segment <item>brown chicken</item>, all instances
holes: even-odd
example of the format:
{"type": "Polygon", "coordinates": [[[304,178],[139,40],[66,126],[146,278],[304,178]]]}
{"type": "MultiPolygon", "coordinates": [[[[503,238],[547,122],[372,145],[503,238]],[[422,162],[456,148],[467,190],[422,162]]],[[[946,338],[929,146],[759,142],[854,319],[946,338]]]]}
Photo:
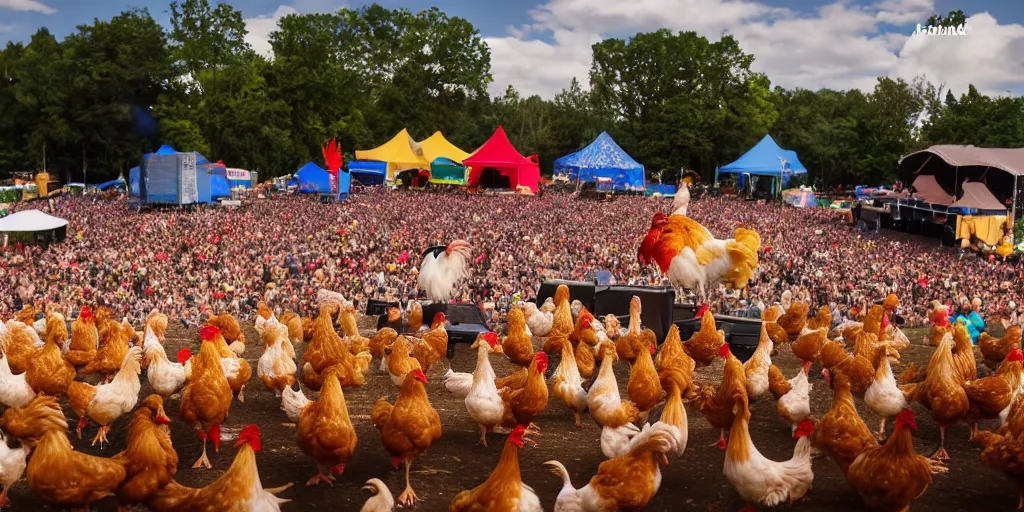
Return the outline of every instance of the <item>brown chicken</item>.
{"type": "Polygon", "coordinates": [[[313,333],[308,346],[302,357],[303,364],[301,380],[307,387],[315,391],[320,389],[324,372],[331,366],[340,365],[344,371],[337,373],[343,387],[362,385],[365,381],[364,373],[369,366],[371,355],[367,352],[355,357],[350,353],[343,342],[334,329],[331,313],[332,305],[323,305],[319,315],[313,324],[313,333]]]}
{"type": "Polygon", "coordinates": [[[998,418],[1003,410],[1009,407],[1021,380],[1022,366],[1024,355],[1020,349],[1013,349],[994,375],[984,378],[965,383],[964,388],[970,404],[970,408],[966,420],[971,427],[971,439],[978,433],[978,424],[980,420],[998,418]]]}
{"type": "MultiPolygon", "coordinates": [[[[840,343],[833,341],[825,341],[819,355],[819,361],[823,368],[822,374],[842,372],[850,382],[852,394],[862,397],[874,380],[875,374],[875,368],[872,363],[873,359],[860,355],[850,354],[840,343]]],[[[862,334],[859,338],[866,335],[862,334]]]]}
{"type": "Polygon", "coordinates": [[[695,366],[695,362],[686,352],[681,341],[678,327],[673,324],[661,346],[660,350],[654,360],[655,367],[658,372],[664,390],[671,389],[670,383],[676,386],[681,394],[689,396],[693,391],[693,373],[695,366]]]}
{"type": "MultiPolygon", "coordinates": [[[[574,355],[580,375],[585,379],[590,379],[594,373],[596,362],[594,348],[586,343],[577,343],[574,349],[574,355]]],[[[549,337],[549,340],[559,339],[559,337],[549,337]]],[[[590,322],[589,318],[586,322],[590,322]]],[[[570,345],[572,344],[570,340],[570,345]]]]}
{"type": "Polygon", "coordinates": [[[833,401],[829,410],[819,421],[811,438],[812,446],[824,453],[837,464],[845,476],[855,459],[866,450],[879,446],[878,440],[858,414],[851,391],[851,382],[843,371],[837,371],[827,377],[834,391],[833,401]]]}
{"type": "Polygon", "coordinates": [[[249,425],[242,430],[235,444],[239,449],[232,464],[225,473],[212,483],[201,489],[186,487],[173,480],[145,503],[147,507],[157,512],[245,512],[279,510],[279,504],[291,501],[278,498],[274,495],[290,488],[291,484],[271,489],[263,488],[258,472],[255,455],[261,448],[260,428],[256,425],[249,425]]]}
{"type": "Polygon", "coordinates": [[[641,350],[630,370],[630,375],[627,385],[628,398],[635,404],[640,413],[640,424],[646,423],[648,416],[653,408],[661,401],[664,392],[652,358],[656,348],[655,343],[650,343],[647,350],[641,350]]]}
{"type": "MultiPolygon", "coordinates": [[[[235,360],[238,366],[237,371],[226,374],[232,393],[237,397],[239,401],[244,403],[244,390],[252,375],[252,369],[250,364],[246,359],[241,357],[238,353],[228,346],[226,338],[221,335],[217,335],[214,340],[214,344],[217,349],[218,355],[221,359],[235,360]]],[[[236,342],[233,346],[238,346],[236,342]]]]}
{"type": "Polygon", "coordinates": [[[781,344],[789,341],[788,335],[785,329],[778,324],[778,320],[782,315],[782,308],[778,305],[774,305],[765,309],[762,313],[762,320],[768,333],[770,339],[776,344],[781,344]]]}
{"type": "Polygon", "coordinates": [[[531,337],[526,333],[526,321],[523,309],[519,307],[515,307],[508,313],[508,333],[502,342],[502,347],[506,355],[513,364],[524,367],[529,366],[533,360],[534,350],[531,337]]]}
{"type": "Polygon", "coordinates": [[[308,343],[312,340],[315,329],[315,318],[311,316],[306,316],[301,318],[301,323],[303,331],[303,338],[304,342],[308,343]]]}
{"type": "Polygon", "coordinates": [[[425,387],[427,379],[422,370],[416,369],[406,376],[394,406],[382,398],[375,403],[371,412],[371,421],[380,432],[383,446],[392,455],[392,465],[396,468],[404,461],[405,465],[406,487],[397,501],[404,506],[413,506],[418,499],[410,484],[410,471],[412,460],[428,449],[432,443],[441,437],[442,429],[439,415],[429,402],[425,387]]]}
{"type": "Polygon", "coordinates": [[[344,338],[348,338],[350,342],[354,339],[358,339],[363,337],[359,334],[358,324],[356,318],[356,312],[355,307],[351,304],[346,304],[341,309],[339,321],[341,332],[341,336],[344,338]]]}
{"type": "Polygon", "coordinates": [[[778,325],[786,332],[788,341],[792,341],[796,340],[806,326],[808,321],[809,303],[802,300],[798,300],[793,302],[786,312],[777,320],[778,325]]]}
{"type": "Polygon", "coordinates": [[[135,411],[128,429],[126,450],[112,458],[124,461],[127,477],[117,492],[119,503],[123,508],[141,504],[171,482],[177,470],[178,456],[172,445],[168,426],[170,421],[163,408],[163,399],[155,394],[146,398],[139,409],[135,411]]]}
{"type": "Polygon", "coordinates": [[[305,339],[302,320],[297,314],[291,311],[287,311],[282,313],[279,319],[279,322],[287,326],[289,334],[289,338],[293,345],[299,343],[303,343],[305,339]]]}
{"type": "Polygon", "coordinates": [[[709,311],[705,311],[701,319],[701,326],[700,330],[694,333],[689,340],[683,344],[684,351],[695,361],[695,365],[706,366],[715,361],[725,343],[725,332],[716,329],[716,323],[713,314],[709,311]]]}
{"type": "Polygon", "coordinates": [[[916,453],[914,449],[912,433],[918,429],[913,411],[909,408],[897,415],[894,432],[883,445],[867,449],[850,465],[846,480],[862,497],[866,506],[874,510],[895,511],[908,511],[912,500],[921,496],[931,483],[933,474],[947,471],[946,468],[916,453]]]}
{"type": "Polygon", "coordinates": [[[773,364],[769,366],[768,374],[769,380],[769,391],[772,395],[774,400],[777,400],[792,390],[792,385],[785,377],[779,368],[773,364]]]}
{"type": "MultiPolygon", "coordinates": [[[[44,342],[52,341],[63,349],[68,344],[69,336],[65,316],[56,311],[57,307],[56,303],[51,303],[47,308],[45,319],[45,335],[44,342]]],[[[32,326],[32,324],[27,325],[32,326]]]]}
{"type": "Polygon", "coordinates": [[[1005,335],[1000,338],[995,338],[984,332],[979,335],[977,345],[985,363],[991,367],[997,367],[1002,363],[1013,349],[1021,349],[1022,330],[1020,325],[1013,325],[1006,329],[1005,335]]]}
{"type": "Polygon", "coordinates": [[[93,442],[94,446],[98,441],[101,447],[109,442],[106,436],[110,429],[111,424],[124,414],[128,414],[136,405],[141,387],[139,376],[141,372],[142,347],[134,347],[126,358],[116,377],[110,382],[96,386],[80,381],[71,382],[66,393],[71,406],[80,419],[77,429],[78,439],[82,438],[82,430],[89,418],[101,426],[93,442]]]}
{"type": "Polygon", "coordinates": [[[864,318],[862,331],[868,333],[881,337],[883,320],[886,314],[885,308],[881,305],[876,304],[871,306],[864,318]]]}
{"type": "Polygon", "coordinates": [[[633,296],[629,305],[630,319],[627,334],[615,341],[616,350],[618,358],[633,364],[640,351],[646,349],[641,339],[641,302],[638,296],[633,296]]]}
{"type": "Polygon", "coordinates": [[[126,322],[121,324],[111,320],[107,322],[101,332],[99,349],[95,352],[95,356],[89,362],[80,372],[84,375],[101,374],[108,381],[112,380],[115,373],[117,373],[128,354],[130,341],[134,338],[135,332],[133,327],[126,322]]]}
{"type": "Polygon", "coordinates": [[[36,318],[37,311],[32,304],[26,304],[15,316],[14,320],[18,321],[30,326],[35,322],[36,318]]]}
{"type": "Polygon", "coordinates": [[[43,348],[31,357],[25,375],[26,382],[35,392],[56,396],[65,394],[70,384],[76,377],[75,367],[61,355],[61,349],[58,343],[59,338],[51,337],[48,330],[47,340],[43,348]]]}
{"type": "Polygon", "coordinates": [[[404,383],[406,375],[416,369],[423,369],[418,361],[409,354],[411,345],[414,339],[404,335],[400,335],[385,351],[387,358],[387,370],[391,377],[394,384],[400,387],[404,383]]]}
{"type": "Polygon", "coordinates": [[[12,373],[16,375],[25,373],[35,355],[40,352],[41,348],[37,348],[35,340],[39,339],[38,335],[31,326],[23,323],[13,322],[8,324],[9,330],[9,334],[7,342],[4,348],[4,355],[8,360],[12,373]]]}
{"type": "Polygon", "coordinates": [[[720,430],[720,437],[716,445],[722,450],[726,450],[725,430],[731,428],[735,418],[735,398],[741,395],[746,396],[745,372],[742,364],[731,352],[728,344],[723,342],[719,349],[719,356],[726,359],[722,380],[719,387],[705,386],[700,389],[696,402],[701,413],[708,421],[712,427],[720,430]]]}
{"type": "MultiPolygon", "coordinates": [[[[560,334],[567,337],[572,333],[574,325],[570,304],[570,289],[565,285],[559,285],[556,289],[554,297],[554,301],[556,308],[554,313],[552,329],[549,335],[560,334]]],[[[545,350],[545,352],[552,352],[558,349],[554,349],[551,351],[545,350]]]]}
{"type": "Polygon", "coordinates": [[[91,504],[113,495],[126,479],[126,461],[92,456],[74,450],[66,434],[67,422],[60,410],[47,407],[39,411],[42,421],[42,435],[29,460],[26,471],[29,488],[43,500],[61,508],[89,508],[91,504]]]}
{"type": "Polygon", "coordinates": [[[1024,439],[1020,435],[1002,431],[995,433],[988,431],[980,431],[972,438],[982,446],[981,461],[988,468],[1002,472],[1012,480],[1016,486],[1020,495],[1020,508],[1024,506],[1024,439]]]}
{"type": "MultiPolygon", "coordinates": [[[[70,346],[64,356],[75,368],[81,368],[87,365],[96,356],[99,338],[96,320],[92,312],[87,306],[83,306],[77,319],[72,322],[72,328],[70,346]]],[[[48,313],[47,318],[47,335],[49,339],[50,325],[59,323],[57,321],[51,322],[51,318],[56,318],[48,313]]],[[[61,326],[65,325],[62,317],[59,321],[61,326]]]]}
{"type": "Polygon", "coordinates": [[[610,342],[602,342],[597,347],[598,358],[601,362],[601,366],[597,376],[590,388],[587,398],[587,404],[591,415],[597,423],[603,427],[617,428],[633,421],[639,416],[639,409],[630,401],[622,401],[613,368],[613,363],[618,359],[614,344],[610,342]]]}
{"type": "Polygon", "coordinates": [[[246,340],[239,323],[235,317],[226,313],[219,315],[214,315],[212,311],[208,311],[207,325],[211,325],[217,327],[233,352],[240,356],[244,353],[246,340]]]}
{"type": "Polygon", "coordinates": [[[461,491],[453,499],[449,507],[449,512],[514,512],[527,511],[532,512],[542,510],[539,499],[530,487],[522,483],[519,463],[518,450],[523,447],[525,428],[521,424],[512,431],[507,440],[498,464],[484,483],[472,490],[461,491]]]}
{"type": "MultiPolygon", "coordinates": [[[[584,332],[592,330],[592,326],[596,319],[585,306],[582,306],[576,318],[574,329],[569,336],[569,340],[573,343],[574,346],[583,341],[584,336],[584,332]],[[588,317],[590,318],[588,325],[588,327],[584,327],[584,319],[588,317]]],[[[591,331],[588,341],[590,345],[596,344],[597,340],[593,333],[591,331]]]]}
{"type": "Polygon", "coordinates": [[[824,328],[826,331],[831,330],[833,317],[832,313],[828,306],[821,306],[817,311],[814,317],[808,319],[804,329],[813,331],[824,328]]]}
{"type": "Polygon", "coordinates": [[[182,420],[197,430],[198,435],[203,444],[203,452],[199,459],[193,464],[192,468],[212,468],[206,452],[207,440],[213,441],[215,451],[219,452],[220,438],[220,426],[227,416],[232,400],[232,391],[222,367],[215,339],[221,336],[219,330],[213,326],[204,326],[200,333],[202,341],[199,353],[190,359],[191,373],[187,376],[181,395],[179,414],[182,420]]]}
{"type": "Polygon", "coordinates": [[[398,332],[389,327],[383,327],[369,340],[368,347],[372,357],[380,359],[384,357],[384,352],[386,347],[391,345],[398,337],[398,332]]]}
{"type": "Polygon", "coordinates": [[[965,325],[959,322],[954,325],[952,333],[954,343],[952,354],[953,366],[959,382],[964,383],[977,379],[977,365],[974,352],[974,347],[965,325]]]}
{"type": "Polygon", "coordinates": [[[792,344],[791,347],[793,354],[803,362],[812,362],[817,361],[822,348],[828,340],[828,329],[824,327],[814,329],[805,329],[792,344]]]}
{"type": "Polygon", "coordinates": [[[18,408],[7,408],[0,420],[0,427],[10,436],[20,440],[30,447],[34,447],[42,437],[45,432],[52,430],[67,430],[67,423],[56,397],[44,395],[37,395],[28,405],[18,408]]]}
{"type": "MultiPolygon", "coordinates": [[[[412,333],[417,333],[424,327],[423,318],[423,311],[422,306],[419,302],[414,300],[409,305],[405,332],[412,333]]],[[[398,310],[399,315],[402,313],[398,310]]]]}
{"type": "Polygon", "coordinates": [[[301,450],[316,461],[318,473],[307,482],[307,486],[324,482],[333,487],[334,478],[343,474],[347,461],[354,452],[357,442],[356,432],[353,427],[340,383],[336,377],[337,367],[333,367],[328,370],[319,397],[314,401],[310,402],[302,409],[297,425],[297,441],[301,450]]]}
{"type": "Polygon", "coordinates": [[[936,349],[929,363],[924,381],[920,383],[901,386],[908,401],[918,401],[931,411],[933,417],[940,427],[940,447],[933,457],[937,459],[948,459],[949,457],[944,447],[945,431],[948,427],[963,420],[969,412],[970,404],[962,382],[959,378],[954,367],[952,352],[952,336],[947,334],[936,349]]]}
{"type": "Polygon", "coordinates": [[[446,358],[448,351],[448,336],[445,326],[446,318],[443,312],[438,312],[433,320],[431,330],[424,333],[418,338],[414,338],[413,355],[419,363],[424,372],[429,372],[430,368],[436,363],[446,358]]]}
{"type": "Polygon", "coordinates": [[[533,425],[532,420],[546,408],[549,397],[549,393],[545,378],[545,373],[548,367],[549,359],[546,353],[540,352],[535,355],[529,368],[526,381],[519,387],[505,387],[498,390],[504,404],[505,412],[501,424],[503,428],[513,428],[517,425],[526,425],[531,432],[539,430],[533,425]]]}

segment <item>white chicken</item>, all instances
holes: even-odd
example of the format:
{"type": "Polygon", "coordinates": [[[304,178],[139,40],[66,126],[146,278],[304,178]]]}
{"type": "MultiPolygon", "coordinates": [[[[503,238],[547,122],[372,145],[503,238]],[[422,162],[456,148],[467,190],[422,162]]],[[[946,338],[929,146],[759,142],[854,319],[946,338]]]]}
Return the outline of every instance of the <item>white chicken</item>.
{"type": "Polygon", "coordinates": [[[785,503],[791,503],[801,498],[810,490],[813,480],[810,437],[814,429],[814,424],[808,420],[802,421],[793,435],[798,438],[792,459],[782,462],[778,462],[767,459],[755,447],[749,435],[749,422],[750,414],[749,405],[745,397],[738,397],[736,401],[739,410],[735,417],[729,437],[724,466],[724,474],[745,501],[765,507],[773,507],[785,503]]]}
{"type": "Polygon", "coordinates": [[[481,433],[479,444],[487,447],[486,434],[501,424],[505,410],[504,403],[494,381],[496,376],[489,359],[489,354],[493,351],[501,353],[502,349],[495,333],[489,332],[478,337],[473,346],[478,350],[476,367],[473,373],[472,385],[465,399],[466,408],[473,420],[480,425],[481,433]]]}
{"type": "Polygon", "coordinates": [[[769,337],[763,324],[762,326],[760,337],[757,347],[751,357],[743,364],[744,368],[746,387],[749,398],[756,398],[768,391],[769,385],[768,371],[771,364],[771,353],[774,348],[774,344],[769,337]]]}
{"type": "Polygon", "coordinates": [[[293,423],[297,423],[300,417],[302,411],[310,402],[300,389],[294,391],[290,386],[283,389],[281,394],[282,402],[281,409],[285,412],[287,416],[293,423]]]}
{"type": "Polygon", "coordinates": [[[527,303],[526,308],[527,325],[533,335],[541,337],[549,335],[553,326],[555,306],[552,298],[549,296],[539,308],[535,303],[527,303]]]}
{"type": "Polygon", "coordinates": [[[26,383],[26,374],[22,373],[17,375],[12,374],[7,357],[0,358],[0,403],[7,407],[22,407],[26,405],[34,399],[36,395],[35,391],[26,383]]]}
{"type": "Polygon", "coordinates": [[[801,422],[810,416],[810,400],[809,395],[813,386],[807,381],[812,362],[805,362],[797,375],[788,380],[791,389],[779,398],[776,405],[779,414],[791,424],[794,431],[801,422]]]}
{"type": "Polygon", "coordinates": [[[186,347],[180,349],[177,355],[178,362],[174,363],[169,360],[162,345],[151,327],[147,325],[144,334],[144,342],[143,347],[145,359],[147,363],[147,379],[158,395],[166,399],[178,393],[184,384],[185,378],[185,365],[192,355],[190,350],[186,347]]]}
{"type": "Polygon", "coordinates": [[[469,393],[472,387],[473,379],[473,373],[467,372],[455,372],[450,369],[443,375],[443,382],[446,389],[458,398],[465,398],[469,393]]]}
{"type": "Polygon", "coordinates": [[[359,512],[391,512],[395,507],[395,499],[385,483],[375,477],[366,482],[363,489],[374,491],[374,496],[368,499],[361,508],[359,512]]]}
{"type": "Polygon", "coordinates": [[[137,404],[141,387],[139,376],[141,370],[142,348],[137,346],[130,349],[119,370],[111,382],[95,386],[77,381],[72,382],[68,390],[68,398],[76,412],[82,413],[78,428],[79,439],[87,417],[99,424],[100,428],[92,444],[99,442],[101,447],[109,441],[106,436],[114,421],[133,410],[137,404]]]}
{"type": "Polygon", "coordinates": [[[619,427],[614,428],[610,427],[602,427],[600,442],[602,453],[605,457],[611,459],[625,455],[629,451],[632,439],[642,431],[634,423],[627,423],[619,427]]]}
{"type": "Polygon", "coordinates": [[[265,385],[275,391],[275,396],[279,396],[285,387],[290,387],[294,382],[297,369],[293,354],[289,355],[288,348],[292,346],[288,336],[288,328],[272,318],[262,326],[263,332],[261,337],[265,345],[265,349],[258,362],[257,369],[258,376],[265,385]]]}
{"type": "Polygon", "coordinates": [[[866,391],[864,397],[865,404],[880,416],[880,426],[877,435],[880,441],[885,438],[885,426],[887,419],[898,414],[904,409],[908,407],[908,403],[904,394],[900,389],[893,374],[888,357],[880,357],[881,360],[876,370],[874,379],[866,391]]]}
{"type": "Polygon", "coordinates": [[[418,280],[419,288],[425,292],[428,299],[435,302],[445,301],[451,298],[453,293],[456,282],[469,275],[468,263],[471,256],[471,246],[465,240],[457,240],[442,248],[431,248],[426,251],[419,269],[418,280]]]}
{"type": "Polygon", "coordinates": [[[27,465],[27,458],[31,449],[24,445],[12,449],[7,443],[15,440],[5,433],[0,438],[0,483],[3,487],[3,491],[0,494],[0,508],[8,508],[12,506],[8,496],[9,489],[13,485],[23,476],[27,465]]]}
{"type": "MultiPolygon", "coordinates": [[[[552,376],[552,389],[555,395],[565,403],[574,414],[575,422],[577,428],[581,427],[581,414],[586,410],[588,394],[583,385],[583,380],[580,374],[572,345],[567,339],[561,338],[561,359],[559,364],[552,376]]],[[[587,349],[585,343],[582,349],[587,349]]]]}

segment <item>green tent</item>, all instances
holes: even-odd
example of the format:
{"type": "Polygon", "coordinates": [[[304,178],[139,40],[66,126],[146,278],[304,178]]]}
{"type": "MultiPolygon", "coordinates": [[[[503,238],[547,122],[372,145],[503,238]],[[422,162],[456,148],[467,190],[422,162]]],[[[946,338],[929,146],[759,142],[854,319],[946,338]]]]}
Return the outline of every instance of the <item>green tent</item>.
{"type": "Polygon", "coordinates": [[[431,176],[429,181],[432,183],[454,185],[466,185],[467,168],[445,157],[439,157],[432,161],[430,166],[431,176]]]}

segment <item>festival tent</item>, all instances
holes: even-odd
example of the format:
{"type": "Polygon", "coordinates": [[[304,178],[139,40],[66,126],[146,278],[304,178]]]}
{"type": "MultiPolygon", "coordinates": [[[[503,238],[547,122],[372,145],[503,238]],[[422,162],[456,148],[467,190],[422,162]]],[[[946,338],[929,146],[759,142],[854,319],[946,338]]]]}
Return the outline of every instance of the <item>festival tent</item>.
{"type": "Polygon", "coordinates": [[[455,163],[461,163],[470,155],[447,140],[440,131],[436,131],[433,135],[417,144],[418,152],[425,162],[433,164],[436,159],[443,157],[455,163]]]}
{"type": "Polygon", "coordinates": [[[555,160],[554,169],[554,174],[568,174],[571,181],[594,181],[601,182],[600,178],[611,180],[611,188],[615,190],[643,190],[645,186],[645,175],[644,166],[637,162],[623,150],[606,132],[602,132],[591,144],[579,151],[555,160]]]}
{"type": "Polygon", "coordinates": [[[27,242],[46,243],[63,240],[66,236],[67,220],[49,215],[38,210],[33,209],[19,212],[0,218],[0,233],[8,233],[13,240],[27,242]]]}
{"type": "Polygon", "coordinates": [[[374,160],[388,163],[386,177],[387,181],[393,181],[396,173],[408,169],[428,169],[430,164],[414,151],[414,142],[406,129],[403,129],[389,141],[378,147],[370,150],[356,150],[355,155],[357,160],[374,160]]]}
{"type": "Polygon", "coordinates": [[[718,182],[718,175],[723,173],[744,174],[762,176],[781,177],[781,184],[785,185],[792,175],[806,174],[807,170],[798,159],[796,152],[782,149],[776,143],[770,135],[765,135],[754,147],[735,161],[716,170],[715,181],[718,182]]]}
{"type": "Polygon", "coordinates": [[[167,145],[163,145],[154,153],[160,155],[169,155],[177,153],[177,151],[171,147],[167,145]]]}
{"type": "Polygon", "coordinates": [[[123,177],[119,177],[119,178],[98,184],[91,187],[100,190],[105,190],[112,187],[121,186],[123,187],[125,184],[123,177]]]}
{"type": "Polygon", "coordinates": [[[348,162],[348,169],[351,174],[351,179],[354,179],[367,186],[384,184],[386,178],[388,163],[369,160],[356,160],[348,162]]]}
{"type": "MultiPolygon", "coordinates": [[[[330,178],[330,174],[313,162],[309,162],[295,173],[294,178],[298,184],[298,192],[306,193],[331,194],[330,178]]],[[[339,186],[342,179],[341,174],[348,176],[348,173],[339,173],[339,186]]],[[[347,193],[348,186],[344,187],[347,193]]]]}
{"type": "Polygon", "coordinates": [[[130,197],[139,198],[141,192],[140,187],[141,167],[137,166],[129,169],[129,185],[128,189],[130,197]]]}
{"type": "Polygon", "coordinates": [[[438,157],[432,161],[430,171],[430,183],[457,185],[465,185],[467,170],[465,166],[461,165],[450,159],[443,157],[438,157]]]}
{"type": "Polygon", "coordinates": [[[471,168],[467,184],[472,187],[480,184],[482,176],[485,183],[489,181],[498,185],[503,185],[507,183],[508,189],[517,190],[523,186],[532,193],[537,193],[540,175],[539,166],[535,156],[528,158],[520,154],[512,145],[500,125],[494,133],[483,145],[467,158],[463,160],[463,164],[471,168]]]}

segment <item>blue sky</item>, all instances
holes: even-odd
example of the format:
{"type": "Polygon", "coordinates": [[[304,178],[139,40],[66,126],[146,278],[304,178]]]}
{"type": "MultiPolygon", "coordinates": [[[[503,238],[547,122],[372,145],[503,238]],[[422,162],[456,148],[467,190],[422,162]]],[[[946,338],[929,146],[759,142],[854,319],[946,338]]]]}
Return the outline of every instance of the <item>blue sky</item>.
{"type": "MultiPolygon", "coordinates": [[[[575,76],[585,85],[590,45],[604,37],[627,37],[635,32],[658,29],[692,30],[714,39],[727,32],[736,36],[745,50],[755,55],[755,68],[768,74],[774,83],[785,86],[870,89],[879,74],[908,78],[923,75],[960,93],[971,82],[990,94],[1024,94],[1024,0],[980,0],[958,3],[948,0],[507,0],[380,0],[381,5],[419,10],[435,5],[450,14],[467,18],[482,32],[492,49],[493,93],[511,84],[527,94],[554,95],[575,76]],[[956,40],[910,36],[914,25],[935,12],[943,13],[961,7],[971,16],[968,36],[956,40]]],[[[167,0],[136,0],[127,4],[120,0],[0,0],[0,39],[26,42],[39,27],[46,26],[60,38],[72,32],[77,25],[113,16],[128,6],[147,7],[157,20],[165,24],[170,20],[167,0]]],[[[238,0],[232,3],[250,23],[250,42],[257,51],[270,52],[265,40],[279,16],[293,12],[324,12],[344,6],[361,6],[364,2],[333,0],[238,0]]]]}

